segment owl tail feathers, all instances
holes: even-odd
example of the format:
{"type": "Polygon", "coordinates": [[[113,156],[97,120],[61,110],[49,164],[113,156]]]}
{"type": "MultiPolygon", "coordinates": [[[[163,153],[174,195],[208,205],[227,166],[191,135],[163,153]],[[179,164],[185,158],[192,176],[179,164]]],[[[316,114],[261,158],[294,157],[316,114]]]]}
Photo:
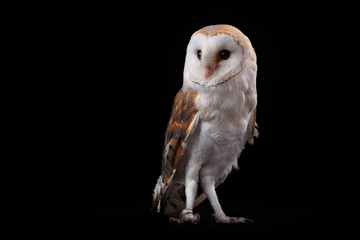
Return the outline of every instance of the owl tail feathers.
{"type": "MultiPolygon", "coordinates": [[[[154,204],[156,200],[165,184],[164,185],[162,177],[161,175],[158,179],[154,189],[153,198],[153,202],[154,204]]],[[[160,204],[161,200],[159,200],[157,204],[157,211],[159,214],[160,210],[160,204]]],[[[156,206],[153,206],[150,211],[155,207],[156,206]]]]}

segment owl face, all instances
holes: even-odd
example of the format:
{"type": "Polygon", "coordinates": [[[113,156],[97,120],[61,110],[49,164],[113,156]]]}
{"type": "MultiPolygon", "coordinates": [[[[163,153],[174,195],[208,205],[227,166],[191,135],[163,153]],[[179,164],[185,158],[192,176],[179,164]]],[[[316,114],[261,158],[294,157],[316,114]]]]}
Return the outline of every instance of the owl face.
{"type": "Polygon", "coordinates": [[[254,60],[256,58],[248,38],[236,28],[229,25],[216,25],[206,27],[194,33],[188,45],[187,49],[184,72],[184,80],[193,82],[204,87],[210,87],[218,85],[229,80],[241,72],[244,66],[244,62],[250,57],[254,60]]]}
{"type": "Polygon", "coordinates": [[[205,87],[208,87],[220,84],[230,79],[241,71],[243,56],[243,49],[233,38],[225,34],[221,34],[209,37],[203,34],[196,34],[189,43],[187,50],[186,63],[186,67],[189,73],[190,80],[205,87]]]}

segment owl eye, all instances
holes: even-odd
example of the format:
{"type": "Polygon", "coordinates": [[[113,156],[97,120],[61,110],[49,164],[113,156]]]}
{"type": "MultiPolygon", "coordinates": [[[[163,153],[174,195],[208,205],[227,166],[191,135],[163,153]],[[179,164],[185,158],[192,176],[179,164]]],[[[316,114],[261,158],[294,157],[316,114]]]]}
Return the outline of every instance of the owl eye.
{"type": "Polygon", "coordinates": [[[201,50],[198,50],[197,53],[197,57],[200,61],[201,60],[201,56],[202,54],[201,50]]]}
{"type": "Polygon", "coordinates": [[[225,59],[224,60],[229,58],[230,56],[230,52],[227,50],[221,50],[219,54],[219,56],[221,59],[225,59]]]}

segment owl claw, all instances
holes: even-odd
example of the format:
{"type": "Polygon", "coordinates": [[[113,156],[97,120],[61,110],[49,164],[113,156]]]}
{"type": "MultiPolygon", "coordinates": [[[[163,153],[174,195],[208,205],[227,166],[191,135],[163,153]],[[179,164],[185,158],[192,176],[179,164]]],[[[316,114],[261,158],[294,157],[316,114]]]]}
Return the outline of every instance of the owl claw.
{"type": "Polygon", "coordinates": [[[234,224],[242,223],[242,224],[246,223],[245,224],[253,223],[254,222],[250,219],[249,219],[242,217],[232,217],[224,216],[213,214],[211,219],[217,223],[234,224]]]}
{"type": "Polygon", "coordinates": [[[198,213],[194,214],[191,212],[187,213],[181,213],[179,217],[180,218],[170,217],[169,220],[170,224],[176,223],[177,224],[186,224],[184,223],[197,224],[200,220],[200,215],[198,213]]]}

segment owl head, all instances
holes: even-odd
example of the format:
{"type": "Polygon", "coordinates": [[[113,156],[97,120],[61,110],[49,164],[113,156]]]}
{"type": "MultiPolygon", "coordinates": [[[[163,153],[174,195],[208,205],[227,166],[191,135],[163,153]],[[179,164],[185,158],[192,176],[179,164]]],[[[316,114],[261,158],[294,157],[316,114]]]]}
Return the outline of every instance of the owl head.
{"type": "Polygon", "coordinates": [[[184,70],[184,84],[200,85],[200,86],[208,88],[213,87],[226,82],[242,72],[244,69],[251,68],[256,72],[257,68],[256,63],[256,55],[248,38],[238,29],[229,25],[211,25],[203,28],[195,32],[192,36],[188,45],[186,55],[184,70]]]}

